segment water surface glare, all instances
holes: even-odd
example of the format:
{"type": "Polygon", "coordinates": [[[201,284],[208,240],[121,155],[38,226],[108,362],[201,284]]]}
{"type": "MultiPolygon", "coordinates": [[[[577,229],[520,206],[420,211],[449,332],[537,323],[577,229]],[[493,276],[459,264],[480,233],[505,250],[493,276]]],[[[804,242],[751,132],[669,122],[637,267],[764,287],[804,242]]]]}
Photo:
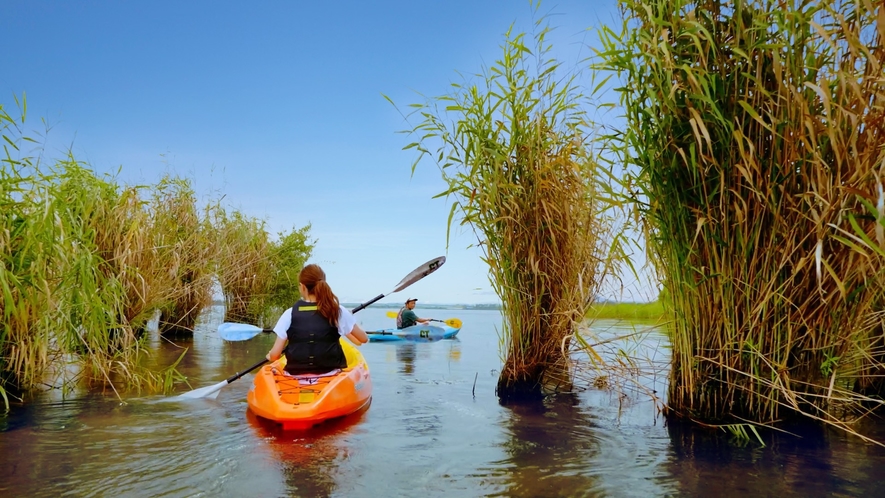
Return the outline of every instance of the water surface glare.
{"type": "MultiPolygon", "coordinates": [[[[62,402],[55,393],[0,418],[0,496],[302,496],[383,497],[392,496],[503,496],[512,497],[599,496],[885,496],[885,451],[833,431],[805,428],[797,436],[763,433],[767,446],[730,440],[728,435],[663,421],[649,400],[593,388],[579,394],[559,396],[539,406],[501,407],[494,392],[501,363],[497,331],[502,322],[499,311],[453,310],[423,310],[422,316],[462,319],[464,326],[457,339],[426,343],[370,343],[360,348],[370,367],[374,387],[372,404],[361,412],[303,432],[286,432],[247,411],[246,394],[252,385],[252,373],[223,388],[216,399],[169,401],[168,396],[126,396],[123,404],[111,394],[84,394],[62,402]]],[[[214,384],[260,360],[273,344],[273,335],[263,334],[247,342],[225,343],[214,332],[221,318],[209,315],[191,341],[153,341],[154,362],[165,365],[174,361],[185,347],[190,349],[179,367],[195,389],[214,384]]],[[[391,326],[384,309],[368,308],[356,316],[367,330],[391,326]]],[[[594,327],[614,336],[632,331],[631,327],[607,321],[594,327]]],[[[664,395],[665,373],[648,384],[664,395]]],[[[658,335],[650,349],[659,355],[663,352],[658,335]]]]}

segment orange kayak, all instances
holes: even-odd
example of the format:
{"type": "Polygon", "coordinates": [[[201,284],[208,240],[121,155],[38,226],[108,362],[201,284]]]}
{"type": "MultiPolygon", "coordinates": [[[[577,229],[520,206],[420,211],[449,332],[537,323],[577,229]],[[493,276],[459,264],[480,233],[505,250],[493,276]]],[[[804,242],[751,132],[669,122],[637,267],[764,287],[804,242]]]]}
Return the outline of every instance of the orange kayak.
{"type": "Polygon", "coordinates": [[[341,342],[347,361],[347,367],[332,375],[300,375],[293,378],[284,374],[285,356],[274,362],[261,368],[256,376],[252,387],[247,396],[248,406],[256,415],[282,424],[284,430],[306,429],[327,420],[347,415],[357,411],[371,401],[372,385],[368,367],[362,354],[347,340],[342,337],[341,342]]]}

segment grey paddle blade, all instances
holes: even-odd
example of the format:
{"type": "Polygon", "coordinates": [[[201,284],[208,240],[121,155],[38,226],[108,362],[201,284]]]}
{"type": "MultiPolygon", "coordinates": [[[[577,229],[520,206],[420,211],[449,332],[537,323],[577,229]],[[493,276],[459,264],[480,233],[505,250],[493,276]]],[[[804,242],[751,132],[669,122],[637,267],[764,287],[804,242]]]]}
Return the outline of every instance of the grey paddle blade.
{"type": "Polygon", "coordinates": [[[171,399],[186,399],[209,398],[216,398],[220,390],[228,384],[227,379],[214,385],[193,390],[182,394],[171,399]]]}
{"type": "Polygon", "coordinates": [[[445,256],[440,256],[440,257],[433,259],[418,267],[400,281],[391,293],[397,292],[405,288],[426,276],[435,271],[444,264],[446,260],[445,256]]]}

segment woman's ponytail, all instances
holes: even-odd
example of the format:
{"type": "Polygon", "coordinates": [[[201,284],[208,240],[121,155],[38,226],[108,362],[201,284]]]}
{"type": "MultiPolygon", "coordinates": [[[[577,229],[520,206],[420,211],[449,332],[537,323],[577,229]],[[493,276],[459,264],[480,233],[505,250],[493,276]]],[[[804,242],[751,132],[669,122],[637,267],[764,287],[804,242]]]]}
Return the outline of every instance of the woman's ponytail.
{"type": "Polygon", "coordinates": [[[340,304],[338,299],[332,291],[331,288],[325,280],[325,274],[321,268],[315,264],[311,264],[304,267],[300,273],[299,278],[299,282],[305,286],[308,292],[316,297],[317,301],[317,309],[320,314],[334,325],[337,326],[340,313],[340,304]]]}
{"type": "Polygon", "coordinates": [[[320,280],[315,284],[313,292],[317,299],[317,304],[318,312],[337,327],[340,311],[340,304],[338,299],[332,291],[326,280],[320,280]]]}

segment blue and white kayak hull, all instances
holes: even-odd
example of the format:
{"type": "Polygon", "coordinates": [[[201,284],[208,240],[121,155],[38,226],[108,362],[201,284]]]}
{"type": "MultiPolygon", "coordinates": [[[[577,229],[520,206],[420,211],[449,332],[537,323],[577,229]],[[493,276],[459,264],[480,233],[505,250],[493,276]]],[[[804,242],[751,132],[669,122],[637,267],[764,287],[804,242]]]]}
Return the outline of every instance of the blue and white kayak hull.
{"type": "Polygon", "coordinates": [[[370,341],[377,342],[404,341],[402,340],[431,342],[436,340],[451,339],[455,337],[461,328],[455,328],[448,325],[421,325],[420,324],[402,329],[394,328],[367,332],[370,341]]]}

